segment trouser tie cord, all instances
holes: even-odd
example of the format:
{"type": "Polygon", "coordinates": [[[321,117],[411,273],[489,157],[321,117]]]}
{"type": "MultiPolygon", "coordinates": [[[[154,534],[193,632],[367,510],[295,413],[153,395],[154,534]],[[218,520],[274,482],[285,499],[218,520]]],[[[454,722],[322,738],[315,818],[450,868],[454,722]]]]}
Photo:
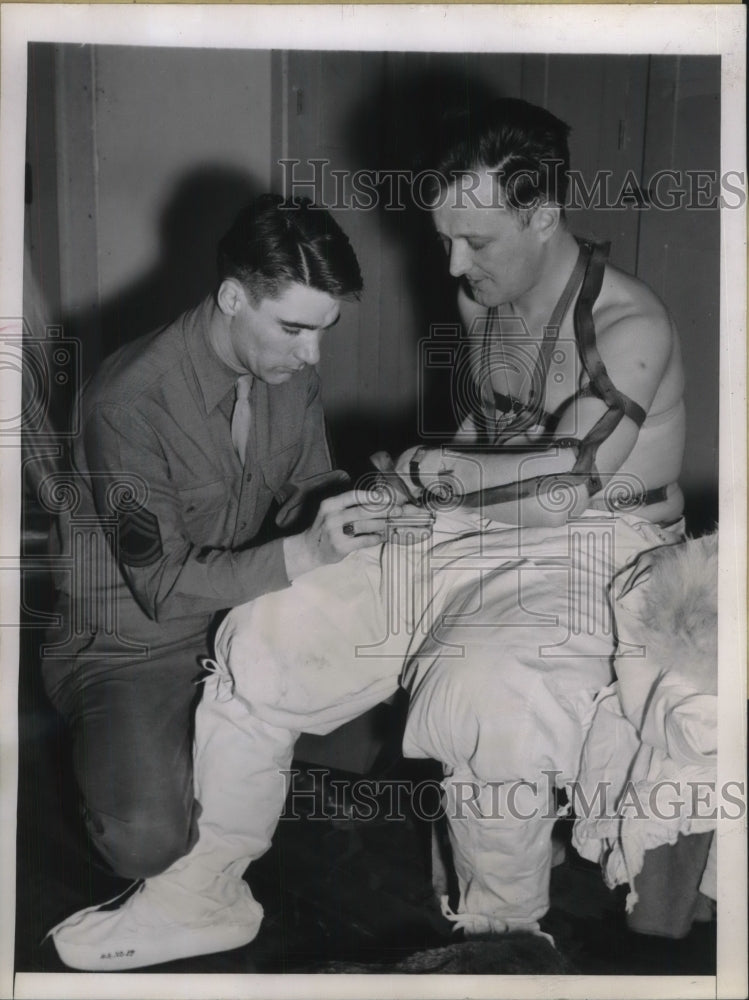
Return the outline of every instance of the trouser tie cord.
{"type": "Polygon", "coordinates": [[[518,924],[514,926],[498,917],[484,914],[462,913],[455,913],[449,905],[449,897],[445,894],[440,897],[441,914],[453,924],[453,930],[463,930],[470,934],[482,934],[486,933],[503,934],[521,930],[546,939],[552,946],[556,947],[553,937],[549,934],[540,930],[540,925],[536,922],[518,924]]]}
{"type": "Polygon", "coordinates": [[[216,677],[216,693],[215,697],[217,701],[228,701],[234,695],[235,685],[234,679],[228,667],[219,661],[206,656],[200,660],[201,667],[206,671],[206,676],[200,678],[194,683],[199,684],[205,684],[212,678],[216,677]]]}

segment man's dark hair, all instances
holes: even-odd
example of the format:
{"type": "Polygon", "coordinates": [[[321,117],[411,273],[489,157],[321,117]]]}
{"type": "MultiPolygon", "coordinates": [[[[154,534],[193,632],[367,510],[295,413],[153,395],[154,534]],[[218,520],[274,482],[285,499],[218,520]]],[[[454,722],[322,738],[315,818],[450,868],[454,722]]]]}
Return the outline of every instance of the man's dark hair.
{"type": "Polygon", "coordinates": [[[286,200],[278,194],[263,194],[242,210],[218,245],[218,279],[234,278],[241,282],[255,302],[268,298],[277,298],[289,283],[300,283],[338,298],[358,294],[363,286],[359,264],[347,236],[327,211],[316,207],[309,199],[286,200]]]}
{"type": "Polygon", "coordinates": [[[496,173],[508,208],[520,215],[521,221],[528,221],[532,209],[542,203],[558,204],[563,209],[567,192],[569,164],[568,138],[570,127],[545,109],[522,100],[504,98],[445,120],[429,163],[430,173],[437,175],[430,196],[434,200],[450,186],[473,171],[486,170],[496,173]]]}

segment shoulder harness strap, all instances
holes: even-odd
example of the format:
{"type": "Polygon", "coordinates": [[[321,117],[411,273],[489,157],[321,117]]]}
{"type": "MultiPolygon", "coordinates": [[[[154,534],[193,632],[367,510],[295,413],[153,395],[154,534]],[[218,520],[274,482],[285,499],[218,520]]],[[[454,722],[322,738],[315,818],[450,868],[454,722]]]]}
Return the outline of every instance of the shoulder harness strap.
{"type": "MultiPolygon", "coordinates": [[[[510,427],[493,435],[493,446],[500,446],[504,440],[517,435],[535,425],[549,425],[553,415],[545,408],[546,385],[552,354],[564,318],[585,274],[590,252],[589,244],[581,243],[579,253],[574,267],[543,331],[543,338],[536,363],[533,370],[527,403],[516,398],[492,389],[486,404],[501,412],[516,414],[510,427]]],[[[491,332],[498,321],[497,308],[493,307],[488,313],[482,346],[482,369],[491,375],[489,359],[491,332]]],[[[482,413],[481,427],[486,430],[488,423],[482,413]]]]}
{"type": "Polygon", "coordinates": [[[585,262],[585,272],[573,315],[574,331],[582,362],[589,380],[578,396],[595,395],[606,404],[607,410],[582,440],[571,438],[558,439],[548,443],[547,447],[561,446],[573,448],[577,457],[571,473],[564,476],[540,476],[514,483],[489,488],[464,497],[465,506],[476,507],[511,500],[519,500],[532,495],[545,492],[561,480],[575,482],[584,481],[591,496],[601,490],[602,484],[595,461],[598,448],[611,434],[624,416],[631,418],[639,428],[646,418],[645,409],[615,388],[598,351],[592,311],[601,289],[611,243],[581,242],[581,260],[585,262]]]}
{"type": "MultiPolygon", "coordinates": [[[[602,485],[595,461],[597,451],[601,443],[609,437],[624,416],[629,416],[640,428],[647,414],[639,405],[615,388],[609,376],[598,350],[592,311],[601,289],[610,243],[600,244],[593,244],[586,273],[573,313],[575,335],[583,365],[589,378],[586,394],[595,395],[607,405],[607,411],[579,443],[572,474],[586,478],[590,495],[599,491],[602,485]]],[[[570,439],[564,443],[574,446],[574,440],[570,439]]]]}

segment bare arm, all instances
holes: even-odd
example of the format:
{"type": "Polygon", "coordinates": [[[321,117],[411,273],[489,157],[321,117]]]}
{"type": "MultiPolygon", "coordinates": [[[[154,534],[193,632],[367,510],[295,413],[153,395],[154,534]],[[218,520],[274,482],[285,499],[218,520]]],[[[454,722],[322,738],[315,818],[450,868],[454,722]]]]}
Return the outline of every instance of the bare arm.
{"type": "MultiPolygon", "coordinates": [[[[606,325],[604,316],[597,342],[600,354],[615,387],[647,412],[663,377],[673,346],[673,333],[667,316],[660,306],[646,309],[633,309],[606,325]]],[[[552,448],[546,451],[531,451],[516,447],[489,454],[483,453],[463,456],[446,448],[419,452],[413,448],[400,457],[397,468],[403,475],[415,470],[412,461],[418,460],[418,476],[425,485],[437,481],[440,472],[450,471],[467,494],[501,485],[520,483],[538,476],[562,477],[548,480],[548,488],[563,481],[566,473],[571,473],[576,461],[576,448],[567,446],[552,448]]],[[[589,496],[586,484],[567,477],[574,497],[561,513],[548,502],[543,491],[502,505],[501,511],[492,511],[492,515],[512,523],[529,524],[558,523],[571,513],[584,509],[589,496]]],[[[610,435],[599,445],[595,463],[602,480],[618,471],[634,447],[639,429],[634,421],[624,415],[610,435]]],[[[569,399],[555,434],[556,440],[572,439],[580,442],[607,411],[606,403],[595,397],[569,399]]],[[[457,446],[471,443],[471,424],[466,421],[455,441],[457,446]]]]}

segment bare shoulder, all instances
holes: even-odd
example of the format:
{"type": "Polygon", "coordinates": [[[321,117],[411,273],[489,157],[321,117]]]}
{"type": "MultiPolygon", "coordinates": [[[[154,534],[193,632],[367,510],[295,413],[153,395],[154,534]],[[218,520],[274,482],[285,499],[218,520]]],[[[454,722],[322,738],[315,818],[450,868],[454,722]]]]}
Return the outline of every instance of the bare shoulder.
{"type": "Polygon", "coordinates": [[[606,269],[601,292],[594,308],[596,329],[602,348],[608,341],[612,348],[616,342],[625,341],[628,348],[643,352],[653,357],[667,357],[674,348],[677,336],[674,323],[665,305],[652,289],[641,280],[609,264],[606,269]]]}

